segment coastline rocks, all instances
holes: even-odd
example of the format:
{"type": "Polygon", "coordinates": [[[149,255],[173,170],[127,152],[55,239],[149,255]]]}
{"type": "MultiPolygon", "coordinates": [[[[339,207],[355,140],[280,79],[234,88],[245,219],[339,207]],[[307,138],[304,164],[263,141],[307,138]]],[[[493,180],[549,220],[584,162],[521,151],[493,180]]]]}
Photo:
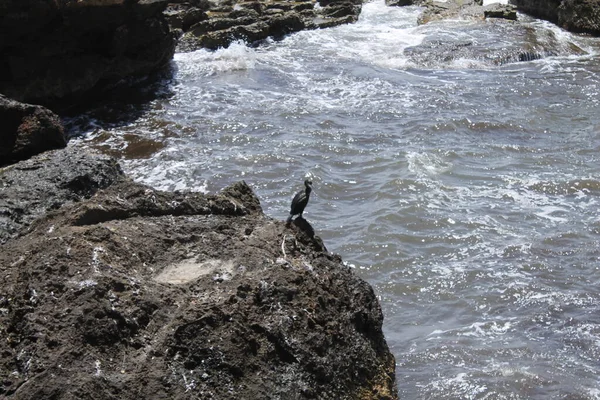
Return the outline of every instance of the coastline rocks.
{"type": "Polygon", "coordinates": [[[565,29],[573,32],[582,33],[587,33],[596,36],[600,36],[600,0],[563,0],[558,10],[558,24],[565,29]]]}
{"type": "Polygon", "coordinates": [[[10,239],[26,233],[31,223],[66,204],[73,203],[92,196],[98,189],[107,187],[113,183],[123,178],[122,172],[115,160],[107,156],[95,155],[69,148],[62,150],[56,150],[47,152],[4,168],[0,169],[0,245],[10,239]]]}
{"type": "Polygon", "coordinates": [[[422,1],[408,0],[385,0],[385,4],[388,6],[398,6],[398,7],[414,5],[421,5],[422,1]]]}
{"type": "Polygon", "coordinates": [[[285,1],[245,1],[234,4],[230,3],[202,3],[198,6],[178,4],[170,6],[166,11],[172,28],[181,30],[182,34],[177,49],[183,52],[196,50],[200,48],[216,49],[222,47],[228,47],[232,42],[241,40],[251,44],[270,37],[279,38],[291,33],[307,29],[325,28],[347,23],[356,22],[361,10],[362,0],[322,0],[319,4],[313,0],[298,0],[293,2],[285,1]]]}
{"type": "Polygon", "coordinates": [[[600,0],[553,0],[549,1],[535,0],[510,0],[511,4],[516,5],[520,12],[526,13],[538,18],[544,19],[555,23],[563,28],[573,32],[590,34],[596,36],[600,36],[600,0]]]}
{"type": "Polygon", "coordinates": [[[516,7],[509,5],[496,3],[483,6],[482,0],[449,0],[444,2],[428,0],[419,4],[425,8],[424,12],[418,18],[418,24],[424,24],[434,21],[455,18],[474,20],[482,20],[490,18],[496,18],[512,20],[517,20],[516,7]]]}
{"type": "Polygon", "coordinates": [[[563,0],[509,0],[509,3],[516,6],[519,12],[529,14],[535,17],[557,23],[558,21],[558,8],[563,0]]]}
{"type": "Polygon", "coordinates": [[[273,399],[396,399],[395,364],[382,332],[382,312],[372,288],[343,265],[339,257],[326,252],[318,239],[303,232],[295,223],[291,228],[262,214],[259,201],[245,182],[234,184],[217,195],[161,192],[124,179],[77,203],[68,205],[32,223],[29,234],[7,241],[0,255],[0,333],[5,342],[0,358],[0,395],[8,399],[43,398],[66,399],[74,398],[273,399]]]}
{"type": "Polygon", "coordinates": [[[39,0],[9,0],[0,4],[0,51],[3,55],[0,62],[0,92],[16,100],[49,105],[68,99],[75,99],[90,92],[116,83],[125,78],[149,74],[167,64],[174,54],[175,39],[162,12],[167,4],[166,0],[101,0],[87,1],[65,0],[59,2],[39,0]]]}
{"type": "Polygon", "coordinates": [[[519,62],[525,62],[552,56],[581,55],[587,53],[574,43],[568,42],[557,36],[552,29],[535,29],[525,24],[517,24],[499,18],[492,23],[481,23],[467,24],[459,27],[451,33],[440,35],[435,39],[426,39],[418,45],[406,48],[404,53],[416,66],[428,68],[441,68],[454,64],[461,67],[470,66],[478,67],[485,66],[495,66],[519,62]],[[503,36],[514,38],[510,45],[494,39],[503,36]],[[493,36],[488,34],[494,32],[493,36]]]}
{"type": "Polygon", "coordinates": [[[63,127],[59,117],[44,107],[21,103],[7,98],[0,94],[0,124],[2,128],[0,132],[0,166],[18,161],[23,160],[47,150],[62,148],[66,146],[66,139],[63,127]]]}

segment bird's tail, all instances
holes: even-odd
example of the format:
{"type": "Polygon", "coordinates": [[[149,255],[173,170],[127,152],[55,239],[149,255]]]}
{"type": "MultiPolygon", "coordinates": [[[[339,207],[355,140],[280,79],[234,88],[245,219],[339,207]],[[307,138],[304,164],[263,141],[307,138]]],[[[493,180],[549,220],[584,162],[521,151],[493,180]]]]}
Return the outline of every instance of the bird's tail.
{"type": "Polygon", "coordinates": [[[292,221],[293,216],[291,213],[287,219],[286,224],[290,224],[291,220],[292,221]]]}

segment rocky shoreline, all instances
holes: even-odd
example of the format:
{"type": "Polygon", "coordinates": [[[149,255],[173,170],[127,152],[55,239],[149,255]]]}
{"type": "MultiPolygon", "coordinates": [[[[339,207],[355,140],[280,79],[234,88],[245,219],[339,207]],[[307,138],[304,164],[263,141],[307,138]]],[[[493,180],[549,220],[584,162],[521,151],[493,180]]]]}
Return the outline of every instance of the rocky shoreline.
{"type": "Polygon", "coordinates": [[[2,378],[0,393],[4,398],[133,398],[274,399],[285,398],[396,399],[395,363],[381,330],[383,315],[372,288],[328,251],[303,220],[289,226],[264,215],[258,199],[244,181],[233,185],[216,195],[160,192],[124,177],[114,160],[70,147],[43,154],[1,170],[0,177],[3,229],[13,221],[11,236],[5,238],[1,253],[0,332],[6,340],[0,359],[2,378]],[[22,189],[19,180],[38,188],[25,203],[17,202],[22,189]],[[82,166],[75,171],[63,168],[65,159],[82,166]],[[21,215],[5,213],[22,205],[21,215]]]}
{"type": "MultiPolygon", "coordinates": [[[[78,1],[11,0],[0,5],[1,20],[0,41],[0,125],[6,128],[0,133],[0,335],[6,339],[0,358],[0,395],[7,398],[96,398],[313,399],[396,399],[395,362],[382,333],[383,314],[373,290],[327,248],[304,219],[290,226],[266,216],[251,188],[242,181],[215,195],[181,192],[161,192],[127,179],[114,159],[69,146],[59,116],[50,111],[85,101],[103,92],[116,97],[123,81],[139,80],[167,68],[175,51],[222,48],[237,40],[254,43],[306,29],[319,29],[357,21],[363,3],[359,0],[231,1],[100,0],[78,1]]],[[[552,3],[524,0],[512,0],[517,9],[552,21],[577,32],[599,35],[597,0],[569,0],[552,3]]],[[[485,6],[476,1],[423,2],[422,24],[445,18],[517,18],[515,6],[485,6]]],[[[439,46],[433,42],[414,57],[424,57],[439,46]]],[[[412,1],[388,2],[393,6],[410,5],[412,1]]]]}
{"type": "Polygon", "coordinates": [[[172,57],[178,34],[180,50],[229,45],[232,40],[254,41],[303,29],[314,29],[357,20],[360,4],[334,3],[315,8],[316,3],[249,3],[243,7],[231,4],[171,4],[158,0],[102,0],[98,1],[31,2],[31,9],[16,1],[3,4],[7,29],[0,37],[0,50],[5,54],[0,93],[0,123],[7,128],[1,133],[0,198],[0,333],[6,341],[0,356],[2,398],[114,398],[293,399],[297,398],[396,399],[395,362],[382,333],[383,314],[371,287],[328,251],[305,219],[288,226],[265,216],[251,188],[241,181],[215,195],[161,192],[128,180],[114,159],[69,146],[59,116],[45,107],[24,102],[41,103],[53,109],[88,98],[124,79],[137,79],[165,67],[172,57]]]}
{"type": "MultiPolygon", "coordinates": [[[[164,70],[169,64],[175,51],[192,51],[200,48],[217,49],[239,40],[254,44],[271,37],[276,39],[297,31],[330,27],[358,21],[363,0],[300,0],[294,1],[228,0],[62,0],[57,2],[8,0],[0,4],[0,52],[3,56],[0,62],[0,93],[18,101],[45,105],[55,110],[85,101],[123,83],[143,79],[153,72],[164,70]]],[[[553,21],[568,30],[600,36],[600,0],[569,0],[546,2],[535,0],[511,0],[509,5],[482,5],[482,1],[386,0],[389,6],[419,5],[425,8],[420,23],[446,18],[486,19],[490,18],[517,19],[516,10],[553,21]]]]}

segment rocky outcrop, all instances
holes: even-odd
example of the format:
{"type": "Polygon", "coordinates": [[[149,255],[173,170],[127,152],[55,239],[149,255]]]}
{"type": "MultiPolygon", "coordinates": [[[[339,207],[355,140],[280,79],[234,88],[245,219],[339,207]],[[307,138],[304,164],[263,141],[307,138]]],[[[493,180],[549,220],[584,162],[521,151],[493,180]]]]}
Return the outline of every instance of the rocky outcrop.
{"type": "Polygon", "coordinates": [[[558,20],[558,7],[560,6],[561,0],[509,0],[509,3],[515,5],[519,11],[543,19],[556,23],[558,20]]]}
{"type": "Polygon", "coordinates": [[[427,38],[417,45],[406,48],[404,53],[413,64],[426,68],[443,68],[454,63],[462,68],[469,65],[477,67],[486,66],[496,66],[511,63],[531,61],[551,56],[583,55],[587,53],[575,44],[558,37],[552,29],[535,28],[527,25],[501,19],[491,23],[470,24],[462,26],[460,35],[446,35],[435,39],[427,38]],[[494,39],[506,35],[511,37],[511,44],[494,39]]]}
{"type": "Polygon", "coordinates": [[[585,33],[591,34],[596,36],[600,36],[600,0],[563,0],[558,10],[558,24],[562,27],[572,32],[585,33]]]}
{"type": "MultiPolygon", "coordinates": [[[[72,184],[93,197],[69,203],[21,228],[21,235],[5,242],[0,253],[0,335],[3,339],[3,350],[0,354],[0,395],[7,399],[139,398],[208,399],[397,399],[394,378],[395,363],[382,334],[382,312],[371,287],[359,278],[334,255],[327,252],[319,238],[300,228],[309,224],[301,219],[289,227],[263,215],[259,201],[245,182],[234,184],[217,195],[160,192],[122,178],[103,190],[95,191],[99,180],[81,177],[72,184]]],[[[4,178],[3,185],[12,189],[39,173],[38,182],[44,179],[41,169],[19,163],[11,169],[12,179],[4,178]]]]}
{"type": "Polygon", "coordinates": [[[434,21],[453,18],[473,20],[483,20],[489,18],[498,18],[512,20],[517,20],[516,8],[510,5],[495,3],[484,6],[482,0],[460,0],[436,1],[428,0],[419,4],[425,8],[424,12],[418,17],[418,23],[423,24],[434,21]]]}
{"type": "Polygon", "coordinates": [[[107,156],[95,155],[73,149],[69,148],[63,150],[50,151],[0,170],[0,245],[10,239],[25,233],[32,222],[44,216],[49,212],[58,209],[64,205],[73,203],[92,196],[98,189],[105,188],[117,181],[124,178],[120,169],[115,160],[107,156]]]}
{"type": "Polygon", "coordinates": [[[228,46],[232,42],[241,40],[251,44],[270,37],[279,38],[291,33],[307,29],[314,29],[330,27],[342,24],[355,22],[360,14],[362,0],[322,0],[319,4],[314,0],[299,0],[297,1],[243,1],[235,3],[227,2],[212,3],[199,1],[193,4],[176,3],[170,6],[166,13],[173,28],[182,30],[182,35],[178,47],[178,51],[191,51],[201,48],[215,49],[228,46]]]}
{"type": "MultiPolygon", "coordinates": [[[[428,68],[446,67],[450,62],[460,66],[494,66],[517,62],[530,61],[552,56],[582,55],[587,53],[574,43],[558,38],[553,30],[542,28],[533,28],[528,24],[514,23],[517,19],[517,10],[515,5],[493,3],[484,6],[482,0],[449,0],[444,2],[429,0],[422,1],[416,0],[424,9],[417,22],[421,24],[450,19],[458,19],[476,22],[471,24],[465,24],[460,27],[461,35],[438,35],[439,39],[426,38],[420,44],[406,48],[404,52],[411,62],[418,66],[428,68]],[[512,38],[510,44],[490,39],[489,32],[494,32],[497,37],[508,36],[512,38]]],[[[405,0],[389,0],[388,5],[405,5],[405,0]]]]}
{"type": "Polygon", "coordinates": [[[535,17],[547,20],[553,22],[566,29],[574,32],[591,34],[596,36],[600,36],[600,0],[552,0],[548,1],[540,0],[510,0],[510,3],[516,5],[519,11],[529,14],[535,17]]]}
{"type": "Polygon", "coordinates": [[[148,74],[162,67],[171,60],[175,46],[175,39],[162,13],[167,4],[166,0],[97,0],[89,1],[67,0],[56,1],[40,0],[7,0],[0,3],[0,54],[0,92],[16,100],[44,104],[52,104],[59,101],[84,95],[93,90],[113,84],[124,78],[148,74]]]}
{"type": "Polygon", "coordinates": [[[0,167],[5,164],[23,160],[47,150],[66,147],[66,140],[64,130],[59,117],[48,109],[40,106],[25,104],[9,99],[0,94],[0,140],[0,167]]]}

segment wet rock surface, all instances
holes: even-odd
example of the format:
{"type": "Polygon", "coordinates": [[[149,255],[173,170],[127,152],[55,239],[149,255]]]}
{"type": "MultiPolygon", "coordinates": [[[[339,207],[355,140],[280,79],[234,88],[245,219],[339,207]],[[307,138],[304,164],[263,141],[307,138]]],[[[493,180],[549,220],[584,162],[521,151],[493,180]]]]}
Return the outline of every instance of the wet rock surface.
{"type": "Polygon", "coordinates": [[[434,21],[455,18],[471,20],[483,20],[489,18],[498,18],[512,20],[517,20],[516,7],[509,5],[495,3],[484,6],[482,0],[451,0],[443,2],[428,0],[420,3],[425,9],[418,19],[418,24],[423,24],[434,21]]]}
{"type": "Polygon", "coordinates": [[[418,45],[406,48],[404,53],[416,65],[427,68],[443,67],[451,63],[464,66],[466,65],[479,66],[485,65],[494,66],[518,62],[531,61],[551,56],[578,55],[587,53],[575,44],[559,40],[553,31],[548,29],[534,29],[517,21],[516,5],[493,3],[484,6],[482,0],[451,0],[443,2],[429,0],[412,2],[412,0],[390,0],[386,4],[393,6],[403,6],[407,3],[421,5],[424,10],[417,20],[418,24],[443,23],[447,20],[462,20],[474,23],[461,25],[458,29],[460,34],[452,33],[440,33],[435,40],[426,39],[418,45]],[[508,36],[519,39],[511,42],[510,44],[492,39],[488,40],[490,30],[501,36],[508,36]]]}
{"type": "MultiPolygon", "coordinates": [[[[44,398],[65,399],[83,398],[262,399],[397,399],[394,378],[395,363],[382,334],[382,312],[371,287],[345,267],[338,256],[328,253],[319,238],[305,232],[308,221],[298,220],[289,227],[263,215],[259,201],[246,183],[236,183],[216,195],[160,192],[122,177],[109,186],[78,202],[66,202],[60,209],[31,221],[25,234],[7,240],[0,253],[0,336],[5,340],[0,355],[0,396],[18,399],[44,398]]],[[[32,172],[20,162],[10,174],[27,174],[32,172]]]]}
{"type": "Polygon", "coordinates": [[[23,160],[47,150],[66,147],[66,139],[63,127],[59,117],[44,107],[17,102],[0,94],[0,140],[0,167],[5,164],[23,160]]]}
{"type": "Polygon", "coordinates": [[[600,36],[600,0],[553,0],[549,1],[539,0],[510,0],[510,3],[516,5],[519,11],[529,14],[535,17],[547,20],[553,22],[570,31],[590,34],[596,36],[600,36]]]}
{"type": "Polygon", "coordinates": [[[171,60],[175,46],[175,39],[162,13],[167,4],[166,0],[104,0],[84,1],[68,0],[56,1],[34,0],[8,0],[0,3],[0,54],[0,92],[16,100],[42,104],[54,104],[70,98],[80,98],[94,90],[113,85],[122,79],[148,74],[161,68],[171,60]]]}
{"type": "Polygon", "coordinates": [[[165,12],[173,29],[179,29],[182,35],[178,45],[178,51],[191,51],[201,48],[215,49],[228,46],[235,41],[244,41],[251,44],[272,37],[277,39],[291,33],[307,29],[325,28],[356,21],[361,11],[362,0],[324,0],[318,3],[313,0],[298,0],[296,1],[262,1],[216,2],[202,1],[186,3],[182,2],[171,5],[165,12]]]}
{"type": "Polygon", "coordinates": [[[574,44],[560,40],[552,30],[537,30],[522,24],[515,24],[510,21],[499,19],[492,23],[468,25],[462,28],[464,34],[462,38],[452,34],[442,35],[436,40],[425,40],[418,45],[405,49],[405,54],[417,65],[432,68],[440,67],[451,62],[494,66],[520,62],[525,62],[557,55],[580,55],[586,52],[574,44]],[[491,30],[496,31],[498,36],[505,35],[520,40],[514,40],[510,45],[493,39],[486,40],[486,33],[491,30]],[[469,38],[478,38],[475,41],[469,38]]]}

